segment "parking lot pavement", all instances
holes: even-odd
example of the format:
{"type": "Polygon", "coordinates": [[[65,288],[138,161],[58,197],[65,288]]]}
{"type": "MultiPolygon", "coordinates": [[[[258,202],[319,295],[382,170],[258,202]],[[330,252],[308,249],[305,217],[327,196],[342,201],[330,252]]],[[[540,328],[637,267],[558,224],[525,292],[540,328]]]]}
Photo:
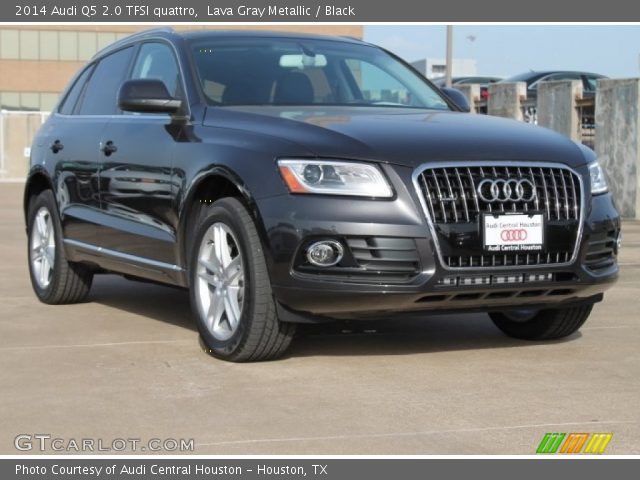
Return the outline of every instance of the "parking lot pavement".
{"type": "Polygon", "coordinates": [[[640,454],[640,329],[638,319],[640,292],[640,223],[626,222],[620,281],[594,309],[594,313],[580,333],[562,342],[531,343],[507,339],[481,314],[419,318],[307,328],[284,360],[257,364],[229,364],[202,353],[189,314],[188,294],[182,290],[132,282],[110,275],[97,277],[87,304],[45,307],[32,294],[27,274],[26,245],[21,206],[22,184],[0,184],[0,386],[0,454],[15,454],[14,437],[19,434],[45,433],[66,439],[101,438],[108,444],[115,438],[194,438],[196,454],[533,454],[545,432],[614,432],[606,453],[640,454]]]}

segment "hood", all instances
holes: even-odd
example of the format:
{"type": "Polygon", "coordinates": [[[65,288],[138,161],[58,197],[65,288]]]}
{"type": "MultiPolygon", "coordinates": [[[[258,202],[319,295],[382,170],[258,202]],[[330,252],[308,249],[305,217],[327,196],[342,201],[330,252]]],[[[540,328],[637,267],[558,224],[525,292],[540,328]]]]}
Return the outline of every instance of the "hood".
{"type": "Polygon", "coordinates": [[[275,137],[298,145],[304,149],[299,155],[387,162],[413,167],[429,161],[490,161],[495,160],[560,162],[576,167],[586,162],[579,146],[567,138],[550,130],[517,121],[482,115],[467,114],[458,112],[400,108],[358,107],[294,107],[253,106],[208,108],[204,122],[206,126],[235,129],[275,137]]]}

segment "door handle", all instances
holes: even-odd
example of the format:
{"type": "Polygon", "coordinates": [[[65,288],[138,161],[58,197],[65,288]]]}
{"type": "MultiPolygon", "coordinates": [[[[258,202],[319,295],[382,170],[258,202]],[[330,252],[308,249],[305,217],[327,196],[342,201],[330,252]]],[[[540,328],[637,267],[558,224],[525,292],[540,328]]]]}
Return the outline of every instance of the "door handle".
{"type": "Polygon", "coordinates": [[[114,153],[117,152],[117,148],[113,141],[108,141],[102,146],[101,150],[105,156],[109,156],[114,153]]]}
{"type": "Polygon", "coordinates": [[[63,150],[64,146],[60,141],[61,140],[55,140],[50,146],[51,151],[55,154],[62,150],[63,150]]]}

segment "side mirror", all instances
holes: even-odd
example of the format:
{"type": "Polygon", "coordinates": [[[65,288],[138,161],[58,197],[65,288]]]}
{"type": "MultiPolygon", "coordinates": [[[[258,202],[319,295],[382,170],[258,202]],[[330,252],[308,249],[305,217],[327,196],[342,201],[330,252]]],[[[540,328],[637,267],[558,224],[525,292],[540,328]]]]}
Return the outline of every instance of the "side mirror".
{"type": "Polygon", "coordinates": [[[170,95],[166,86],[163,81],[155,79],[135,79],[124,82],[119,90],[118,99],[118,105],[121,110],[130,112],[145,113],[163,113],[174,114],[180,110],[182,104],[181,100],[175,99],[170,95]]]}
{"type": "Polygon", "coordinates": [[[442,87],[441,89],[444,94],[462,111],[467,113],[471,111],[469,103],[466,96],[459,90],[452,88],[442,87]]]}

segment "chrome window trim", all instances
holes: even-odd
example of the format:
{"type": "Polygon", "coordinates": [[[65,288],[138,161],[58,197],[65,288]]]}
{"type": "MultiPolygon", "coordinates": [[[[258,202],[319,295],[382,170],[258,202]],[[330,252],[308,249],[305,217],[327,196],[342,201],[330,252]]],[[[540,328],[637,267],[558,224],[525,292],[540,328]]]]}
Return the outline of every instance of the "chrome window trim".
{"type": "Polygon", "coordinates": [[[181,272],[184,270],[180,266],[133,255],[117,251],[72,239],[64,239],[64,243],[68,245],[86,250],[103,255],[107,255],[118,259],[159,268],[163,270],[181,272]]]}
{"type": "Polygon", "coordinates": [[[568,267],[573,265],[577,260],[584,227],[586,204],[586,194],[583,177],[580,173],[563,163],[543,162],[502,161],[488,162],[461,162],[426,162],[415,168],[412,177],[413,185],[427,223],[428,228],[432,238],[441,267],[446,270],[455,271],[510,270],[518,269],[568,267]],[[498,167],[512,167],[560,168],[570,172],[578,178],[580,189],[580,215],[577,235],[572,256],[568,262],[548,264],[530,265],[457,267],[451,267],[446,264],[441,251],[435,226],[428,209],[419,181],[419,176],[427,169],[435,168],[498,167]]]}

